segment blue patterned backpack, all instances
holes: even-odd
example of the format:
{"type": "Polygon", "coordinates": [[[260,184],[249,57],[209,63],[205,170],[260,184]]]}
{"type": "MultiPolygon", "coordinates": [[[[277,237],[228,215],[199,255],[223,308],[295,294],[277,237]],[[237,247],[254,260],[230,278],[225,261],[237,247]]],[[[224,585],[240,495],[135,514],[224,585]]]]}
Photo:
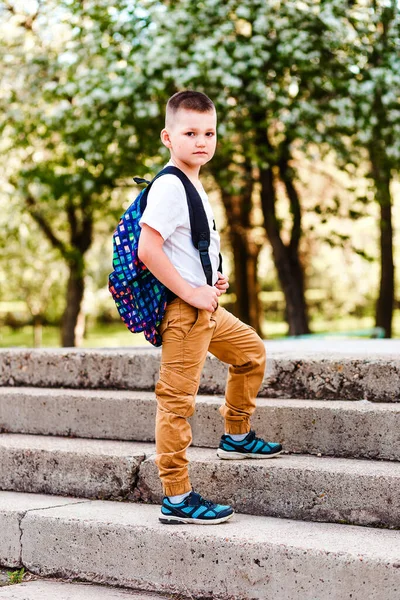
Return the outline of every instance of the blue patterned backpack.
{"type": "MultiPolygon", "coordinates": [[[[153,182],[164,174],[174,174],[182,181],[186,192],[191,226],[191,232],[193,244],[199,251],[199,256],[206,278],[208,285],[212,285],[212,268],[208,250],[210,243],[210,231],[207,218],[202,201],[195,187],[187,176],[179,168],[172,166],[166,166],[151,182],[138,178],[134,178],[135,182],[149,184],[140,193],[122,216],[113,235],[113,271],[109,276],[109,290],[115,302],[119,313],[124,323],[132,333],[144,332],[145,338],[156,347],[161,346],[162,340],[158,328],[163,318],[168,300],[171,296],[171,292],[154,276],[140,260],[138,256],[138,246],[141,229],[139,222],[146,207],[148,193],[153,182]]],[[[221,270],[221,256],[219,269],[221,270]]]]}

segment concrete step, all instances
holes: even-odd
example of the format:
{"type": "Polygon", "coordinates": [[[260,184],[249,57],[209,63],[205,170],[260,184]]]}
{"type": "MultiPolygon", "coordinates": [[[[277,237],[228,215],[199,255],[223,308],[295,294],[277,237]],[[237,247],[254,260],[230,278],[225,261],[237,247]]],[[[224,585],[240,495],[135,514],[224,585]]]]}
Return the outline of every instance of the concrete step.
{"type": "Polygon", "coordinates": [[[190,598],[233,600],[253,600],[279,597],[285,600],[366,600],[398,600],[400,589],[400,532],[332,524],[310,523],[237,514],[227,523],[205,527],[185,525],[167,526],[158,522],[159,507],[115,502],[56,499],[39,496],[30,507],[30,495],[2,492],[0,496],[0,521],[9,533],[0,537],[0,557],[7,556],[7,545],[15,545],[20,566],[45,577],[53,576],[166,593],[180,593],[190,598]]]}
{"type": "MultiPolygon", "coordinates": [[[[400,363],[398,359],[400,344],[398,340],[365,340],[358,342],[330,340],[326,342],[316,341],[306,342],[292,340],[286,343],[266,342],[268,357],[266,375],[259,396],[268,397],[359,400],[364,399],[380,402],[400,402],[400,363]]],[[[0,349],[0,385],[7,386],[21,385],[25,386],[149,390],[153,389],[158,375],[161,351],[150,347],[126,349],[28,349],[0,349]]],[[[213,357],[208,356],[200,384],[200,393],[224,394],[227,366],[213,357]]]]}
{"type": "MultiPolygon", "coordinates": [[[[334,456],[400,460],[400,403],[374,403],[366,401],[338,401],[267,399],[260,398],[251,424],[259,434],[270,440],[282,442],[287,452],[319,454],[334,456]]],[[[147,441],[153,442],[156,405],[154,392],[139,392],[123,390],[86,390],[20,387],[1,387],[0,392],[0,431],[90,438],[147,441]]],[[[214,396],[198,396],[196,403],[196,412],[191,421],[193,433],[193,445],[203,447],[217,447],[222,432],[223,422],[218,410],[224,399],[214,396]]]]}
{"type": "MultiPolygon", "coordinates": [[[[221,460],[216,457],[214,450],[191,448],[188,453],[190,460],[190,473],[193,487],[206,497],[224,504],[230,504],[241,513],[311,521],[319,521],[393,528],[400,528],[400,464],[396,463],[334,458],[320,458],[312,456],[284,455],[269,460],[221,460]]],[[[163,496],[154,457],[149,456],[140,466],[137,488],[139,500],[158,504],[163,496]]]]}
{"type": "Polygon", "coordinates": [[[68,582],[62,582],[47,580],[36,580],[0,588],[0,600],[9,600],[130,600],[174,600],[171,595],[166,596],[153,593],[135,592],[131,590],[124,590],[107,586],[103,586],[90,584],[83,584],[68,582]]]}
{"type": "MultiPolygon", "coordinates": [[[[340,522],[381,527],[400,528],[400,464],[393,462],[283,455],[269,460],[226,461],[217,458],[214,450],[189,448],[190,472],[194,489],[199,490],[204,496],[219,502],[232,504],[236,510],[245,513],[314,521],[340,522]]],[[[154,448],[149,445],[136,443],[35,436],[3,433],[0,437],[0,489],[26,492],[43,493],[106,499],[140,501],[159,503],[162,495],[154,458],[154,448]]]]}
{"type": "Polygon", "coordinates": [[[38,493],[103,498],[117,500],[121,499],[126,500],[130,499],[138,476],[140,463],[153,452],[153,446],[140,443],[103,440],[65,438],[61,437],[14,434],[0,434],[0,489],[5,489],[38,493]]]}

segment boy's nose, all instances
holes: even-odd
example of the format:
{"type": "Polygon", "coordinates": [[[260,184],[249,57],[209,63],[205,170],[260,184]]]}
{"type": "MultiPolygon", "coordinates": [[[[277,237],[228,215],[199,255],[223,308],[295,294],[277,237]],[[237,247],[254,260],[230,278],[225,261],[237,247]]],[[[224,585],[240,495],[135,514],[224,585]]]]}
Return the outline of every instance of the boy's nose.
{"type": "Polygon", "coordinates": [[[206,144],[205,139],[203,138],[198,138],[196,144],[196,145],[200,147],[204,147],[206,144]]]}

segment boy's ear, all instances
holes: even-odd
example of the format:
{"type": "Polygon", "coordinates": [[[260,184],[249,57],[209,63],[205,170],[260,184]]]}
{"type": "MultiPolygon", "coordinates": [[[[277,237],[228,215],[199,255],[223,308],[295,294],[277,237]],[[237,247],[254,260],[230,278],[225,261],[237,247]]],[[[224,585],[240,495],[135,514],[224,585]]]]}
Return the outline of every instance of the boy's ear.
{"type": "Polygon", "coordinates": [[[170,137],[168,131],[164,128],[161,132],[160,136],[161,138],[162,143],[168,148],[171,148],[172,144],[171,143],[170,137]]]}

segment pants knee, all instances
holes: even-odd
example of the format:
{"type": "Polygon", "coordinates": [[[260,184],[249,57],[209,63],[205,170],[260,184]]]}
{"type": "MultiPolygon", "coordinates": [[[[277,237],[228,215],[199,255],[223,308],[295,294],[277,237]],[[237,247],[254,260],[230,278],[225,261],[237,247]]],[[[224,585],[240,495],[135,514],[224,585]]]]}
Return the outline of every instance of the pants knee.
{"type": "Polygon", "coordinates": [[[260,337],[258,348],[258,361],[261,363],[259,364],[265,368],[266,364],[266,350],[265,345],[262,339],[260,337]]]}
{"type": "Polygon", "coordinates": [[[251,361],[252,367],[256,369],[265,370],[266,362],[266,352],[265,345],[262,339],[257,335],[256,341],[251,357],[251,361]]]}
{"type": "Polygon", "coordinates": [[[158,409],[166,413],[173,414],[174,416],[186,418],[193,416],[195,409],[195,398],[190,396],[175,396],[172,398],[168,398],[161,396],[157,395],[158,409]]]}

